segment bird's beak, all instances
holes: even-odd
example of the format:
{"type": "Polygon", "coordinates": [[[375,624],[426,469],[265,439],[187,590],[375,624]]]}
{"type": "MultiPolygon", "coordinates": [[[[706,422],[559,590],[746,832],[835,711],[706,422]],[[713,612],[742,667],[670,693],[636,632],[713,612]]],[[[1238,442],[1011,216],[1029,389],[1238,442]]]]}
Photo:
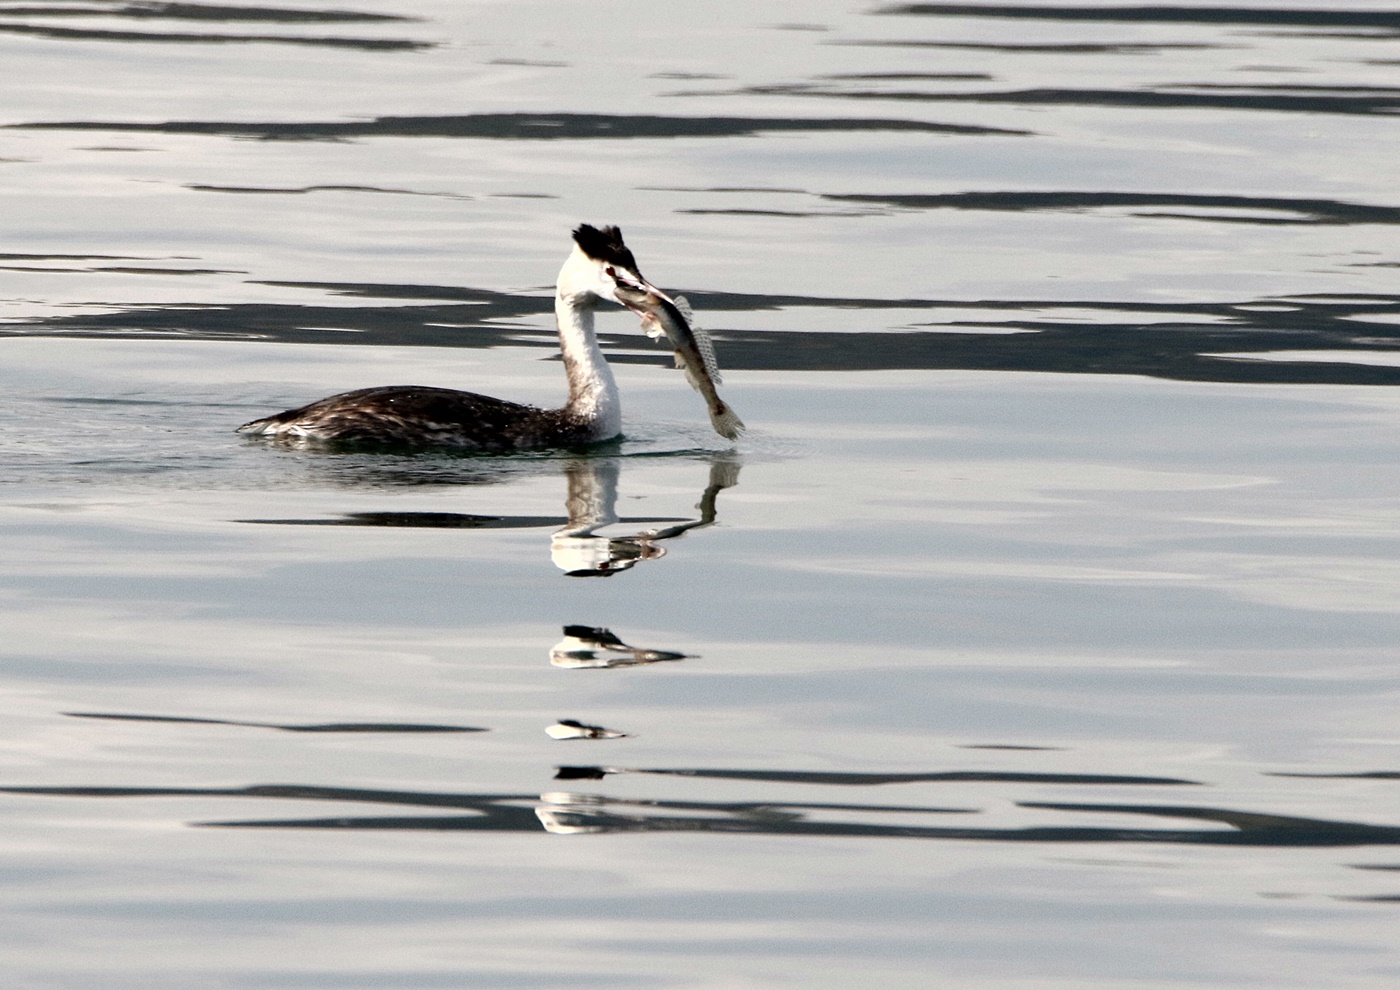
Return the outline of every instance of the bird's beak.
{"type": "Polygon", "coordinates": [[[612,299],[640,316],[645,317],[649,311],[646,305],[649,297],[655,297],[674,304],[670,296],[647,281],[635,272],[624,268],[610,266],[605,270],[612,283],[612,299]]]}

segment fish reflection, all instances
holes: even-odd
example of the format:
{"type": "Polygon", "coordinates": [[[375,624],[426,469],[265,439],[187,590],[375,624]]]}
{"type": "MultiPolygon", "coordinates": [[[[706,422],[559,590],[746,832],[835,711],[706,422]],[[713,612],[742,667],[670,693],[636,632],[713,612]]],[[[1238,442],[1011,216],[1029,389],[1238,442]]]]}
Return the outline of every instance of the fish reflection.
{"type": "Polygon", "coordinates": [[[568,668],[603,668],[640,665],[691,658],[695,656],[678,652],[634,647],[625,643],[608,629],[577,625],[564,626],[564,638],[550,649],[550,663],[554,666],[568,668]]]}

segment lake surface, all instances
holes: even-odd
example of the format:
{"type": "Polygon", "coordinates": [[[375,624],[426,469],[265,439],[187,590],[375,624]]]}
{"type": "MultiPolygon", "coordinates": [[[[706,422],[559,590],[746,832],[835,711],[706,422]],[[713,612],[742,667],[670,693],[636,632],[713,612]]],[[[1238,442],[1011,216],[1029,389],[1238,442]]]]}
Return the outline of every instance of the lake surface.
{"type": "Polygon", "coordinates": [[[1400,976],[1400,388],[1400,169],[1395,152],[1400,16],[1393,4],[755,4],[387,3],[220,5],[51,1],[0,5],[0,175],[7,234],[0,256],[0,535],[1,973],[16,990],[605,988],[1390,988],[1400,976]],[[711,433],[700,400],[625,310],[598,317],[625,396],[625,439],[593,450],[492,458],[280,448],[232,433],[241,422],[347,388],[396,383],[440,384],[546,404],[562,398],[550,288],[577,223],[619,223],[650,280],[688,295],[716,338],[727,398],[751,428],[736,446],[711,433]]]}

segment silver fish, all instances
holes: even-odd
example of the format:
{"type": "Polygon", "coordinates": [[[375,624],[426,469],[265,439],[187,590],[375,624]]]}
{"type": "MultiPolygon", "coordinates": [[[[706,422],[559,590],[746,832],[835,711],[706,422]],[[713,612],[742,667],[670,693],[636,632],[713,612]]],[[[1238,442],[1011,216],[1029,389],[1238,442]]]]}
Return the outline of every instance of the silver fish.
{"type": "Polygon", "coordinates": [[[722,383],[712,343],[707,333],[695,323],[693,314],[684,296],[670,297],[644,281],[638,285],[619,284],[615,297],[641,316],[643,330],[654,339],[666,337],[675,353],[676,366],[684,371],[689,382],[705,398],[713,427],[720,435],[732,440],[737,438],[745,428],[744,423],[718,395],[717,386],[722,383]]]}

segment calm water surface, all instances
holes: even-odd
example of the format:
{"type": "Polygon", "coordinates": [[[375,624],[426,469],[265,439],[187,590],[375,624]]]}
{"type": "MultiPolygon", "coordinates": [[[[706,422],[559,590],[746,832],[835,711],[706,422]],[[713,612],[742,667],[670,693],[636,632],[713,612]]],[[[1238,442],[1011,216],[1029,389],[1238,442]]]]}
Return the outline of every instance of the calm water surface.
{"type": "Polygon", "coordinates": [[[1400,736],[1395,715],[1400,634],[1400,171],[1394,153],[1400,14],[1391,3],[1183,5],[728,3],[596,6],[560,3],[134,4],[0,3],[0,177],[8,237],[0,255],[0,528],[0,792],[4,986],[25,990],[542,987],[1383,988],[1400,978],[1400,736]],[[479,458],[281,449],[230,432],[250,418],[352,387],[415,381],[551,404],[562,396],[549,289],[577,222],[621,223],[649,279],[688,294],[717,339],[728,397],[752,429],[736,447],[710,433],[701,402],[623,310],[599,318],[626,400],[626,438],[596,450],[479,458]],[[621,735],[556,739],[562,719],[621,735]]]}

